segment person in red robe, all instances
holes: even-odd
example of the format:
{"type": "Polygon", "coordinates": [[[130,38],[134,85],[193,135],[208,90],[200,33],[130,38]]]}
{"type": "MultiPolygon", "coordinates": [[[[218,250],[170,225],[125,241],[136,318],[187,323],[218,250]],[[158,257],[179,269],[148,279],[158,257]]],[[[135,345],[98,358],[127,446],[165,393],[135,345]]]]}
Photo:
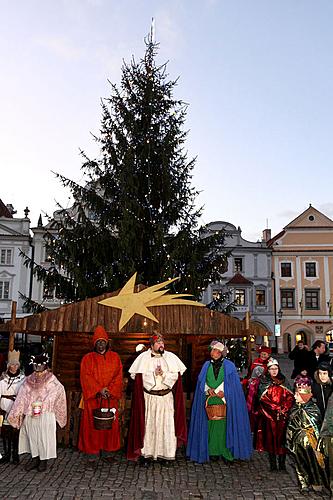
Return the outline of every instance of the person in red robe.
{"type": "MultiPolygon", "coordinates": [[[[80,378],[82,389],[84,406],[81,421],[80,432],[78,446],[79,450],[90,455],[97,455],[100,453],[117,451],[120,447],[120,431],[118,413],[118,404],[122,394],[123,383],[122,370],[122,364],[118,354],[110,350],[108,336],[103,326],[97,326],[93,337],[94,351],[85,355],[81,361],[80,378]],[[115,417],[111,429],[103,430],[96,430],[94,426],[93,415],[93,410],[99,407],[102,399],[102,406],[116,409],[115,417]]],[[[104,459],[111,462],[113,457],[105,455],[104,459]]],[[[94,461],[98,457],[90,457],[90,461],[94,461]]]]}
{"type": "Polygon", "coordinates": [[[257,428],[254,434],[255,447],[257,451],[264,451],[268,452],[270,467],[271,472],[276,470],[285,471],[285,463],[287,450],[284,446],[289,413],[294,403],[294,396],[289,386],[285,376],[281,373],[277,359],[270,358],[267,365],[267,373],[261,376],[258,392],[259,403],[258,422],[257,428]]]}

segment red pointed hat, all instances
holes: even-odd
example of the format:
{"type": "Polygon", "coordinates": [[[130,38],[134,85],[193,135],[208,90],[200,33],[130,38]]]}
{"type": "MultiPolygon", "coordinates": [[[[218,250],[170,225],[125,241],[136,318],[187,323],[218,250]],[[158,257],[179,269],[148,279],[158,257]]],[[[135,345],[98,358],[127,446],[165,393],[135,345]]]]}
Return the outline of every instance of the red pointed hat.
{"type": "Polygon", "coordinates": [[[93,337],[93,344],[95,345],[98,340],[105,340],[107,343],[109,340],[108,335],[103,326],[99,325],[95,328],[95,329],[93,337]]]}
{"type": "Polygon", "coordinates": [[[264,346],[259,346],[258,351],[259,353],[264,352],[269,353],[267,354],[271,354],[272,351],[270,347],[266,346],[262,345],[264,346]]]}

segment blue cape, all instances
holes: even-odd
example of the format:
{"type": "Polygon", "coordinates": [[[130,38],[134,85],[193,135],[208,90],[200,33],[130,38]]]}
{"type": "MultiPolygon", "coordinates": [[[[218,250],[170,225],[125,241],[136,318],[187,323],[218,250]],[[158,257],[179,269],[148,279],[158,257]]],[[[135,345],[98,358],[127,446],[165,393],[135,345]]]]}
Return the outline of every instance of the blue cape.
{"type": "MultiPolygon", "coordinates": [[[[224,390],[227,407],[226,445],[235,459],[239,459],[246,460],[250,458],[253,450],[250,426],[248,412],[244,395],[235,365],[230,361],[226,359],[223,361],[224,373],[224,390]]],[[[211,363],[207,360],[204,364],[199,375],[192,407],[187,449],[187,456],[192,460],[196,462],[201,463],[209,461],[208,440],[208,421],[205,406],[206,396],[205,391],[205,387],[207,371],[211,363]]]]}

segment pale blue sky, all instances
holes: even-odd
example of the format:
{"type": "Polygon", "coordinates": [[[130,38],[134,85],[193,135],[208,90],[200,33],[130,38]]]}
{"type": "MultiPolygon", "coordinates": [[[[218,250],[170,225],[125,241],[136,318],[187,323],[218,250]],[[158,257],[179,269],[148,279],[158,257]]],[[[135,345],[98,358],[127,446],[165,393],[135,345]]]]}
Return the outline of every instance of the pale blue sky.
{"type": "Polygon", "coordinates": [[[26,205],[31,209],[31,221],[36,224],[40,211],[51,213],[55,208],[55,199],[66,205],[68,197],[50,171],[58,171],[78,181],[82,180],[79,147],[94,157],[96,149],[89,132],[98,133],[101,115],[100,98],[109,96],[108,79],[118,83],[122,59],[140,58],[144,51],[143,38],[149,30],[151,17],[155,17],[157,41],[161,42],[158,62],[169,60],[168,71],[171,78],[180,77],[176,96],[189,103],[187,126],[190,131],[187,146],[190,156],[198,156],[192,183],[202,192],[197,203],[205,206],[202,221],[226,220],[242,228],[244,237],[257,240],[267,221],[274,234],[311,203],[333,218],[332,175],[333,143],[332,139],[333,101],[333,0],[97,0],[0,0],[0,100],[0,197],[6,203],[12,203],[21,216],[26,205]]]}

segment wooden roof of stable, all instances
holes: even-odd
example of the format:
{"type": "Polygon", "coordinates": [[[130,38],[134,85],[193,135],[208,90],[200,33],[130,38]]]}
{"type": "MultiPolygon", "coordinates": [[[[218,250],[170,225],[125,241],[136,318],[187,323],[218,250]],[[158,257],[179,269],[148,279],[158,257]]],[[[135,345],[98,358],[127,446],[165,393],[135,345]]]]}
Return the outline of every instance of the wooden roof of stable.
{"type": "MultiPolygon", "coordinates": [[[[198,307],[191,305],[178,305],[156,306],[148,308],[158,318],[159,324],[136,314],[125,326],[120,332],[118,327],[121,311],[112,307],[108,307],[98,304],[99,301],[118,294],[118,292],[112,292],[78,302],[64,305],[56,309],[20,318],[0,324],[0,332],[14,332],[45,335],[68,333],[76,334],[83,333],[92,333],[97,325],[101,324],[110,335],[116,335],[130,333],[150,333],[157,328],[162,334],[206,334],[219,336],[240,337],[248,334],[265,336],[269,333],[260,325],[250,322],[250,328],[247,332],[245,325],[245,320],[239,320],[230,316],[202,307],[198,307]]],[[[138,292],[142,287],[137,287],[138,292]]]]}

